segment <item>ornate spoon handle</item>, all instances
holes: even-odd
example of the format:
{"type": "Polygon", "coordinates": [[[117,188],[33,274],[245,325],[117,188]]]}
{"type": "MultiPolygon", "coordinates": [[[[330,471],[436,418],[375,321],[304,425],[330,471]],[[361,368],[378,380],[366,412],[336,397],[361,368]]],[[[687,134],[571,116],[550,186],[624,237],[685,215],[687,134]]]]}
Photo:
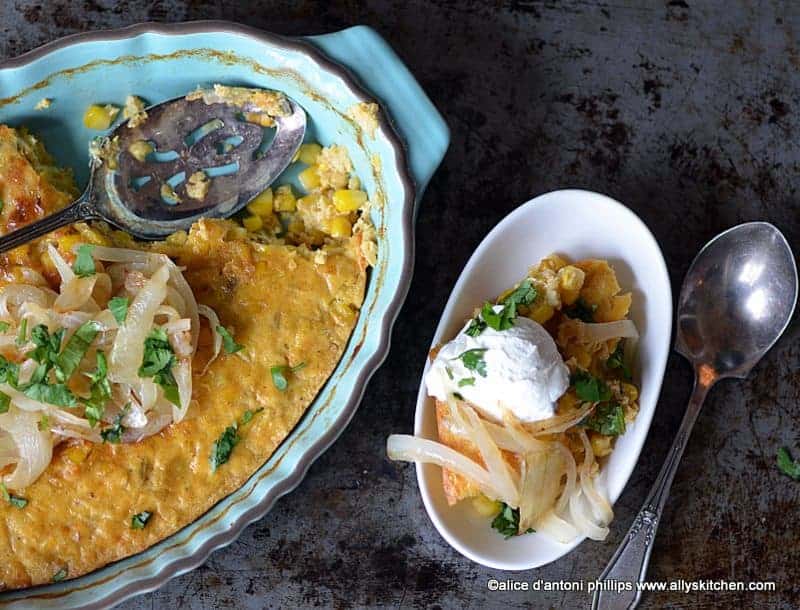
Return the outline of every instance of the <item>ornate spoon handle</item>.
{"type": "Polygon", "coordinates": [[[64,226],[81,221],[101,218],[85,193],[81,198],[63,209],[1,237],[0,238],[0,253],[5,252],[64,226]]]}
{"type": "Polygon", "coordinates": [[[595,591],[591,610],[631,610],[637,606],[641,597],[641,591],[637,585],[644,581],[655,535],[671,485],[691,431],[712,381],[704,384],[697,379],[679,430],[657,479],[632,524],[628,532],[604,571],[599,578],[602,586],[595,591]],[[614,587],[612,581],[625,584],[614,587]],[[605,591],[603,585],[609,589],[605,591]]]}

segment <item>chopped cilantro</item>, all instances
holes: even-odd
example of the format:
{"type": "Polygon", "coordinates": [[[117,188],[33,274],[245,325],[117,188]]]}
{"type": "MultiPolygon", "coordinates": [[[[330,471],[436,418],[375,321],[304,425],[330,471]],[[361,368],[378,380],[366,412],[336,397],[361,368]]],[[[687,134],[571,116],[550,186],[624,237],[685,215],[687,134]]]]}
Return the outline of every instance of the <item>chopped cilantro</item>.
{"type": "Polygon", "coordinates": [[[305,367],[305,363],[301,363],[293,367],[286,365],[279,365],[273,366],[270,370],[274,386],[280,391],[285,391],[288,386],[288,382],[285,376],[289,373],[293,374],[305,367]]]}
{"type": "Polygon", "coordinates": [[[503,300],[504,304],[524,305],[526,306],[532,304],[536,298],[538,293],[531,279],[527,278],[509,295],[503,300]]]}
{"type": "Polygon", "coordinates": [[[17,385],[17,381],[19,366],[15,363],[8,360],[4,357],[0,355],[0,383],[8,383],[13,386],[17,385]]]}
{"type": "Polygon", "coordinates": [[[10,328],[10,324],[9,323],[4,321],[0,321],[0,333],[6,332],[10,328]]]}
{"type": "Polygon", "coordinates": [[[777,455],[777,462],[779,470],[784,474],[796,480],[800,480],[800,461],[793,460],[789,452],[786,448],[779,448],[777,455]]]}
{"type": "Polygon", "coordinates": [[[488,302],[483,305],[480,316],[490,328],[500,331],[510,329],[513,325],[513,320],[516,315],[516,304],[501,306],[494,306],[488,302]],[[495,312],[495,307],[499,308],[495,312]]]}
{"type": "Polygon", "coordinates": [[[140,377],[152,377],[154,382],[162,388],[165,398],[174,404],[179,405],[180,401],[177,383],[172,373],[171,369],[176,359],[166,333],[163,329],[157,328],[151,331],[145,341],[143,360],[138,373],[140,377]]]}
{"type": "Polygon", "coordinates": [[[464,332],[469,336],[475,337],[481,334],[487,326],[486,322],[482,319],[480,314],[472,319],[468,327],[464,332]]]}
{"type": "Polygon", "coordinates": [[[38,423],[37,426],[40,431],[46,431],[50,429],[50,419],[47,414],[43,414],[38,423]]]}
{"type": "Polygon", "coordinates": [[[38,324],[31,330],[30,339],[36,347],[26,355],[44,366],[40,374],[41,378],[33,377],[37,381],[42,381],[50,368],[58,365],[58,358],[63,338],[67,330],[62,328],[51,334],[45,324],[38,324]]]}
{"type": "Polygon", "coordinates": [[[128,405],[127,405],[116,417],[113,424],[100,432],[103,441],[112,444],[116,444],[120,443],[123,434],[125,430],[124,426],[121,424],[128,409],[128,405]]]}
{"type": "Polygon", "coordinates": [[[0,483],[0,494],[4,501],[19,509],[23,509],[28,504],[28,500],[24,498],[10,494],[4,483],[0,483]]]}
{"type": "Polygon", "coordinates": [[[624,379],[629,380],[632,378],[630,369],[625,362],[624,355],[624,341],[620,339],[613,353],[609,357],[606,362],[606,367],[613,369],[619,369],[621,372],[624,379]]]}
{"type": "Polygon", "coordinates": [[[458,387],[470,386],[474,386],[475,384],[475,379],[474,377],[470,377],[468,378],[464,378],[458,381],[458,387]]]}
{"type": "Polygon", "coordinates": [[[10,405],[10,397],[4,393],[0,392],[0,414],[8,412],[10,405]]]}
{"type": "Polygon", "coordinates": [[[118,324],[123,324],[126,320],[129,302],[129,297],[112,297],[108,303],[108,307],[112,314],[118,324]]]}
{"type": "Polygon", "coordinates": [[[254,411],[249,409],[244,412],[239,423],[243,426],[251,421],[255,415],[263,411],[263,406],[254,411]]]}
{"type": "MultiPolygon", "coordinates": [[[[519,522],[520,516],[519,509],[513,508],[507,504],[503,503],[500,513],[492,520],[491,527],[496,530],[508,539],[519,534],[519,522]]],[[[536,530],[529,528],[523,533],[532,533],[536,530]]]]}
{"type": "Polygon", "coordinates": [[[572,375],[571,381],[575,385],[577,397],[581,400],[587,402],[597,402],[606,401],[611,398],[611,390],[604,382],[585,371],[578,371],[572,375]]]}
{"type": "Polygon", "coordinates": [[[449,367],[445,367],[445,370],[447,374],[449,379],[452,380],[454,379],[454,376],[451,368],[449,367]]]}
{"type": "Polygon", "coordinates": [[[99,324],[95,321],[89,320],[77,328],[65,345],[63,350],[55,358],[55,374],[57,379],[62,382],[66,382],[75,371],[97,335],[99,331],[99,324]]]}
{"type": "Polygon", "coordinates": [[[213,473],[217,468],[228,461],[233,450],[240,440],[238,433],[238,425],[234,422],[233,426],[228,426],[218,439],[213,443],[210,458],[210,462],[213,473]]]}
{"type": "Polygon", "coordinates": [[[232,336],[226,328],[220,325],[216,326],[216,330],[221,336],[223,340],[223,346],[226,353],[234,353],[242,350],[244,346],[236,342],[232,336]]]}
{"type": "Polygon", "coordinates": [[[27,337],[27,318],[23,318],[23,319],[20,323],[16,340],[16,344],[19,346],[23,345],[26,341],[27,337]]]}
{"type": "Polygon", "coordinates": [[[73,407],[77,406],[77,399],[70,389],[62,383],[49,384],[42,382],[30,384],[22,390],[25,395],[34,400],[58,406],[73,407]]]}
{"type": "Polygon", "coordinates": [[[107,361],[105,355],[102,351],[96,351],[96,358],[97,366],[95,370],[85,374],[91,383],[90,395],[88,399],[84,399],[85,407],[85,416],[93,428],[101,419],[105,410],[105,405],[111,394],[111,388],[110,383],[107,377],[107,361]]]}
{"type": "Polygon", "coordinates": [[[604,403],[597,406],[592,414],[583,419],[583,420],[578,424],[603,435],[614,436],[618,436],[624,433],[626,428],[623,408],[618,403],[604,403]]]}
{"type": "Polygon", "coordinates": [[[66,579],[68,575],[68,567],[65,566],[60,569],[53,575],[52,580],[55,583],[60,582],[66,579]]]}
{"type": "Polygon", "coordinates": [[[83,244],[78,247],[76,258],[73,264],[72,268],[76,275],[80,277],[87,277],[95,274],[95,262],[92,255],[94,249],[94,245],[87,244],[83,244]]]}
{"type": "Polygon", "coordinates": [[[475,317],[465,331],[467,335],[474,337],[480,335],[487,326],[498,331],[507,330],[511,328],[517,315],[517,306],[522,305],[530,305],[535,299],[538,292],[529,278],[522,281],[517,288],[497,305],[486,302],[483,306],[479,315],[475,317]]]}
{"type": "Polygon", "coordinates": [[[564,312],[568,317],[578,319],[587,323],[594,323],[594,314],[598,306],[595,304],[589,304],[582,298],[578,298],[572,306],[564,309],[564,312]]]}
{"type": "Polygon", "coordinates": [[[145,527],[152,516],[153,513],[149,511],[143,511],[136,514],[131,517],[131,529],[137,530],[141,530],[145,527]]]}
{"type": "Polygon", "coordinates": [[[458,356],[457,359],[460,359],[468,370],[474,371],[483,377],[487,377],[486,364],[483,354],[487,351],[488,348],[475,348],[473,349],[467,350],[458,356]]]}

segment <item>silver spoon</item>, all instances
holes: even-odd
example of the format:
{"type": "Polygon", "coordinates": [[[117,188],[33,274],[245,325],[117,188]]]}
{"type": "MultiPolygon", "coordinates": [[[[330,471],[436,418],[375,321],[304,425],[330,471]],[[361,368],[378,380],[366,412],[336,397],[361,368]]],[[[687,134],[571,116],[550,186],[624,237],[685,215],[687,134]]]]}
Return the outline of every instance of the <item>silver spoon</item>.
{"type": "Polygon", "coordinates": [[[93,156],[88,186],[78,200],[62,210],[0,238],[0,252],[4,252],[61,227],[79,221],[102,219],[141,239],[159,239],[190,226],[199,217],[227,217],[237,212],[271,184],[290,163],[302,142],[306,127],[306,115],[301,107],[288,98],[285,116],[275,117],[275,138],[259,124],[246,120],[243,110],[249,109],[225,103],[207,103],[201,99],[188,100],[182,96],[147,108],[147,119],[135,127],[128,127],[128,121],[123,122],[109,134],[108,141],[117,136],[118,151],[114,170],[93,156]],[[185,188],[191,175],[203,170],[209,178],[208,191],[201,199],[191,198],[185,188]],[[133,142],[148,142],[156,149],[141,162],[128,150],[133,142]],[[163,196],[161,186],[168,183],[177,198],[163,196]]]}
{"type": "Polygon", "coordinates": [[[744,378],[784,332],[793,314],[798,294],[798,276],[793,254],[785,238],[773,225],[762,222],[740,224],[722,233],[709,242],[695,258],[684,280],[678,304],[676,351],[689,360],[695,371],[695,384],[681,426],[655,483],[626,536],[599,579],[611,587],[610,581],[629,584],[631,591],[595,590],[592,606],[593,610],[618,610],[635,608],[642,596],[635,584],[644,580],[656,532],[671,484],[691,431],[709,389],[719,380],[725,378],[744,378]]]}

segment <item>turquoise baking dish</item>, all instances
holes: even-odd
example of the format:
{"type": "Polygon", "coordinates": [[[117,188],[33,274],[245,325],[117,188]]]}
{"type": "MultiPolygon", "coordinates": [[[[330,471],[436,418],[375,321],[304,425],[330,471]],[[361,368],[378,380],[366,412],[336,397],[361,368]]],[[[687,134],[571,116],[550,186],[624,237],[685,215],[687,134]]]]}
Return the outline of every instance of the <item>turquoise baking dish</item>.
{"type": "Polygon", "coordinates": [[[368,380],[388,353],[391,329],[409,287],[414,257],[414,221],[420,197],[448,147],[450,133],[444,121],[406,67],[378,34],[366,27],[355,27],[334,33],[298,39],[280,37],[235,23],[207,21],[172,25],[144,24],[118,30],[80,34],[61,39],[0,65],[0,122],[28,126],[42,138],[60,164],[72,167],[81,185],[88,176],[88,141],[98,133],[84,129],[81,118],[88,103],[122,103],[127,94],[137,94],[152,103],[182,94],[196,87],[217,82],[272,88],[284,91],[304,107],[310,118],[308,138],[326,144],[343,143],[349,150],[357,172],[372,200],[383,201],[372,213],[379,237],[379,260],[369,279],[367,293],[360,317],[341,362],[302,420],[271,458],[243,486],[190,525],[150,549],[75,580],[0,594],[1,608],[108,607],[137,594],[157,588],[171,578],[203,563],[212,551],[232,542],[248,524],[266,515],[277,499],[298,485],[312,463],[339,436],[353,416],[368,380]],[[374,101],[380,103],[380,125],[373,139],[347,118],[347,109],[359,101],[374,101]],[[41,98],[52,98],[51,108],[40,112],[33,108],[41,98]]]}

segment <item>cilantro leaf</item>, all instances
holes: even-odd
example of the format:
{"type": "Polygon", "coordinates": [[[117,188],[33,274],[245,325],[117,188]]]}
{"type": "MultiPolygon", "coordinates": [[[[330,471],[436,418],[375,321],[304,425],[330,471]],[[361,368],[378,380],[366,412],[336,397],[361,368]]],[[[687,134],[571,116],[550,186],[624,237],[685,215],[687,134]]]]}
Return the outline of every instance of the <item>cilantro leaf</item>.
{"type": "Polygon", "coordinates": [[[217,468],[228,461],[233,450],[240,440],[238,433],[238,425],[234,422],[233,426],[228,426],[217,440],[213,443],[210,458],[210,462],[213,473],[217,468]]]}
{"type": "Polygon", "coordinates": [[[111,395],[111,388],[110,383],[107,377],[107,361],[105,355],[102,351],[97,351],[96,355],[97,369],[86,374],[91,383],[90,394],[89,398],[85,400],[85,416],[93,428],[101,419],[105,410],[105,405],[111,395]]]}
{"type": "MultiPolygon", "coordinates": [[[[508,539],[519,534],[519,522],[520,516],[519,509],[513,508],[506,503],[502,503],[502,507],[500,513],[492,520],[491,527],[496,530],[508,539]]],[[[530,528],[523,533],[532,533],[536,530],[530,528]]]]}
{"type": "Polygon", "coordinates": [[[800,461],[793,460],[789,452],[786,448],[779,448],[777,455],[777,462],[779,470],[784,474],[796,480],[800,480],[800,461]]]}
{"type": "Polygon", "coordinates": [[[484,303],[480,313],[470,323],[464,333],[473,337],[480,335],[487,326],[495,330],[501,331],[510,329],[513,325],[517,314],[517,306],[522,305],[530,305],[535,299],[538,293],[531,280],[527,278],[510,294],[495,306],[489,302],[484,303]]]}
{"type": "Polygon", "coordinates": [[[55,583],[60,582],[66,579],[68,575],[68,567],[65,566],[60,569],[54,574],[52,578],[52,582],[55,583]]]}
{"type": "Polygon", "coordinates": [[[38,423],[37,426],[40,431],[46,431],[50,429],[50,419],[47,414],[43,414],[38,423]]]}
{"type": "Polygon", "coordinates": [[[13,386],[17,385],[17,382],[19,366],[15,363],[8,360],[4,357],[0,355],[0,383],[8,383],[13,386]]]}
{"type": "Polygon", "coordinates": [[[76,330],[67,342],[63,350],[55,358],[55,374],[57,379],[62,382],[67,381],[75,371],[97,335],[99,331],[99,324],[95,321],[89,320],[76,329],[76,330]]]}
{"type": "Polygon", "coordinates": [[[72,268],[76,275],[80,277],[87,277],[95,274],[95,262],[92,255],[95,246],[90,244],[83,244],[78,247],[76,258],[73,264],[72,268]]]}
{"type": "Polygon", "coordinates": [[[271,367],[270,371],[274,386],[280,391],[285,391],[288,386],[288,382],[285,376],[289,373],[295,373],[305,367],[305,363],[301,363],[293,367],[286,365],[278,365],[271,367]]]}
{"type": "Polygon", "coordinates": [[[610,388],[601,380],[584,371],[578,371],[572,375],[571,381],[574,385],[579,399],[586,402],[600,402],[609,400],[612,394],[610,388]]]}
{"type": "Polygon", "coordinates": [[[36,347],[26,355],[45,367],[38,373],[38,377],[34,377],[38,381],[43,381],[47,373],[52,366],[57,366],[59,353],[61,349],[61,344],[67,329],[62,328],[58,330],[51,335],[46,325],[42,324],[38,324],[32,330],[30,336],[30,340],[36,347]]]}
{"type": "Polygon", "coordinates": [[[579,424],[580,425],[603,435],[614,436],[618,436],[624,433],[626,428],[623,408],[618,403],[604,403],[597,406],[592,414],[583,419],[579,424]]]}
{"type": "Polygon", "coordinates": [[[223,340],[223,346],[226,353],[234,353],[242,350],[244,346],[236,342],[230,333],[225,327],[218,325],[216,328],[216,330],[221,336],[223,340]]]}
{"type": "Polygon", "coordinates": [[[460,359],[468,370],[474,371],[483,377],[487,377],[486,364],[483,354],[487,351],[488,348],[475,348],[473,349],[467,350],[458,356],[457,359],[460,359]]]}
{"type": "Polygon", "coordinates": [[[624,355],[624,340],[619,340],[613,353],[609,357],[606,362],[606,366],[611,369],[619,369],[621,372],[624,379],[629,380],[632,378],[630,369],[625,362],[624,355]]]}
{"type": "Polygon", "coordinates": [[[264,409],[262,406],[254,411],[249,409],[244,412],[239,423],[243,426],[251,421],[255,415],[263,411],[264,409]]]}
{"type": "Polygon", "coordinates": [[[470,386],[474,386],[476,381],[474,377],[470,377],[468,378],[464,378],[458,381],[458,387],[470,386]]]}
{"type": "Polygon", "coordinates": [[[487,326],[486,322],[483,321],[480,314],[472,319],[468,327],[464,332],[469,336],[475,337],[479,335],[483,332],[487,326]]]}
{"type": "Polygon", "coordinates": [[[34,400],[47,403],[52,405],[68,407],[74,407],[78,404],[76,397],[68,387],[62,383],[49,384],[42,382],[30,384],[22,390],[25,395],[34,400]]]}
{"type": "Polygon", "coordinates": [[[4,393],[0,392],[0,415],[9,411],[10,405],[10,397],[4,393]]]}
{"type": "Polygon", "coordinates": [[[538,294],[538,292],[534,286],[532,280],[526,277],[514,291],[503,300],[504,304],[524,305],[526,306],[532,304],[535,300],[538,294]]]}
{"type": "Polygon", "coordinates": [[[100,432],[103,441],[112,444],[116,444],[120,443],[123,434],[126,428],[122,425],[122,421],[127,412],[129,404],[126,406],[117,416],[114,420],[114,423],[109,427],[100,432]]]}
{"type": "Polygon", "coordinates": [[[177,383],[171,371],[172,367],[176,360],[173,350],[168,340],[166,332],[162,329],[158,328],[152,330],[145,341],[143,360],[138,373],[140,377],[152,377],[154,382],[162,388],[166,399],[176,405],[180,405],[180,400],[177,383]]]}
{"type": "Polygon", "coordinates": [[[10,494],[4,483],[0,483],[0,495],[4,501],[19,509],[23,509],[28,504],[28,500],[24,498],[10,494]]]}
{"type": "Polygon", "coordinates": [[[117,323],[121,325],[125,322],[129,304],[129,297],[112,297],[108,303],[108,308],[111,312],[117,323]]]}
{"type": "Polygon", "coordinates": [[[136,514],[131,517],[131,529],[137,530],[141,530],[145,527],[152,516],[153,513],[150,511],[143,511],[136,514]]]}
{"type": "Polygon", "coordinates": [[[573,305],[563,310],[568,317],[580,320],[587,323],[594,323],[594,314],[598,306],[595,304],[589,304],[582,298],[578,298],[573,305]]]}
{"type": "Polygon", "coordinates": [[[9,323],[4,321],[0,321],[0,333],[3,333],[9,330],[10,326],[10,324],[9,323]]]}
{"type": "Polygon", "coordinates": [[[494,306],[487,302],[482,308],[480,316],[490,328],[500,331],[510,329],[513,325],[513,320],[516,315],[516,305],[513,301],[510,305],[501,306],[496,312],[494,306]]]}

